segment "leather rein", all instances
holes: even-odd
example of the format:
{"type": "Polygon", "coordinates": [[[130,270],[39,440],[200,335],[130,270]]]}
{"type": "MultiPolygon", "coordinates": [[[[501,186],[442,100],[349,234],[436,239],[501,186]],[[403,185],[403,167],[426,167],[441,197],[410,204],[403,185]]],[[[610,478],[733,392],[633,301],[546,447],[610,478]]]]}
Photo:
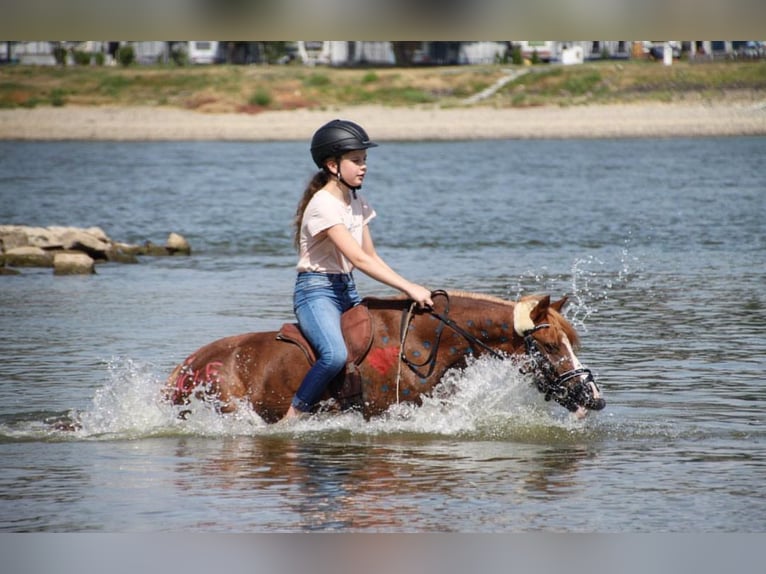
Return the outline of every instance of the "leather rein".
{"type": "Polygon", "coordinates": [[[408,311],[402,315],[400,357],[402,362],[408,366],[416,375],[422,378],[428,378],[433,372],[435,367],[441,339],[445,326],[449,327],[467,340],[471,347],[478,346],[499,360],[505,356],[494,350],[448,317],[450,301],[447,292],[443,290],[437,290],[432,293],[432,297],[444,296],[447,302],[444,313],[439,313],[429,306],[424,310],[441,322],[436,331],[436,340],[427,358],[421,363],[416,363],[407,358],[404,351],[404,344],[406,336],[413,314],[415,303],[410,306],[408,311]],[[427,366],[427,373],[422,373],[420,369],[427,366]]]}

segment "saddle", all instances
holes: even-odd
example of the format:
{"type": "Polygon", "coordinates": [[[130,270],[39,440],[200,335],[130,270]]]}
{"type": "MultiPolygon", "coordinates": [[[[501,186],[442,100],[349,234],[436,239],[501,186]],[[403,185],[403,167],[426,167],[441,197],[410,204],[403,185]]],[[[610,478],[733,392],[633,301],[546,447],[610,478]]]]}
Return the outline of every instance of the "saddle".
{"type": "MultiPolygon", "coordinates": [[[[364,303],[353,307],[344,313],[341,318],[341,326],[348,355],[346,369],[339,374],[331,383],[328,388],[332,396],[337,396],[341,401],[343,409],[362,404],[362,383],[358,367],[364,359],[373,343],[372,322],[368,307],[364,303]]],[[[298,346],[306,358],[310,367],[316,362],[316,354],[313,348],[301,331],[297,323],[284,323],[275,337],[279,340],[284,341],[298,346]]]]}

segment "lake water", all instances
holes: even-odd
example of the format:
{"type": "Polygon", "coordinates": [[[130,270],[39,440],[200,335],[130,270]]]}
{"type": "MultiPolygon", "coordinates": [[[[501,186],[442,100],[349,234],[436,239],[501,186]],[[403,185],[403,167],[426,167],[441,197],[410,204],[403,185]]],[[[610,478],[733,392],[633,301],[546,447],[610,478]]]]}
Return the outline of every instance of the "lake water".
{"type": "MultiPolygon", "coordinates": [[[[55,277],[48,268],[0,278],[0,527],[3,532],[559,532],[763,532],[766,528],[766,264],[766,137],[749,138],[567,141],[389,142],[371,151],[365,192],[380,216],[371,226],[380,253],[403,275],[432,287],[470,290],[510,298],[536,291],[571,297],[566,314],[583,337],[580,359],[597,374],[608,408],[580,422],[543,400],[509,365],[485,359],[450,377],[459,391],[450,406],[427,402],[421,409],[399,408],[367,423],[354,414],[305,422],[278,432],[247,412],[225,418],[203,410],[185,422],[157,400],[157,391],[173,366],[203,344],[230,334],[273,329],[290,320],[294,260],[290,226],[296,202],[312,170],[306,143],[208,143],[0,142],[0,224],[100,226],[116,241],[163,243],[171,230],[185,235],[193,247],[191,258],[145,258],[137,265],[103,264],[89,277],[55,277]],[[54,431],[46,421],[62,417],[78,417],[81,431],[54,431]]],[[[358,276],[363,295],[390,295],[388,288],[358,276]]]]}

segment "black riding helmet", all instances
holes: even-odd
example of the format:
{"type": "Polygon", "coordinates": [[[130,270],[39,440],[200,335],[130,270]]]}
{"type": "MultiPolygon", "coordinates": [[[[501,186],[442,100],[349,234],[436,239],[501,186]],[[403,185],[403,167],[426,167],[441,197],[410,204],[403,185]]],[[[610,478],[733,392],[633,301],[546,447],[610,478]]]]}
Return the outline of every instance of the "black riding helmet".
{"type": "Polygon", "coordinates": [[[311,143],[311,154],[315,163],[320,169],[324,169],[324,162],[329,158],[338,158],[348,151],[361,150],[375,147],[379,145],[370,140],[368,135],[362,127],[352,121],[336,119],[329,122],[318,129],[313,136],[311,143]]]}

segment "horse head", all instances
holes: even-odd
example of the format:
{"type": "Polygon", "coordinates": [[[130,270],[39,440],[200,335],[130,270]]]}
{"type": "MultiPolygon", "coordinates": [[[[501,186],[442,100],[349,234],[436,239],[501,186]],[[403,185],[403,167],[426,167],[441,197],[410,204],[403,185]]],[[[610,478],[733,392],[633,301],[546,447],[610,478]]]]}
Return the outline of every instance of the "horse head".
{"type": "Polygon", "coordinates": [[[525,371],[531,373],[538,390],[544,394],[546,400],[552,399],[580,417],[584,417],[590,410],[602,410],[606,404],[590,370],[583,367],[574,352],[579,342],[577,334],[571,324],[562,316],[561,311],[567,301],[566,297],[552,303],[548,295],[541,297],[526,297],[517,302],[514,309],[514,331],[523,338],[527,359],[525,371]]]}

